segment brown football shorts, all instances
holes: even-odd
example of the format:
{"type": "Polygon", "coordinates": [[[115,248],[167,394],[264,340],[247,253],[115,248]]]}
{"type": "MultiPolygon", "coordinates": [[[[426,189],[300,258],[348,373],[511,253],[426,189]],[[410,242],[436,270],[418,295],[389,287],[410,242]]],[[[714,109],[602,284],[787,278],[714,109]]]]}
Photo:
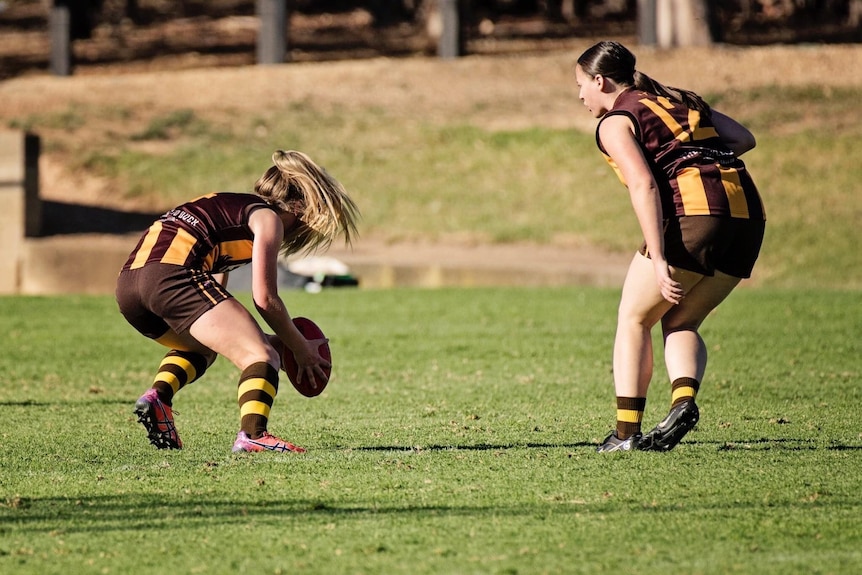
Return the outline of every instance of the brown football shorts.
{"type": "MultiPolygon", "coordinates": [[[[734,277],[743,278],[750,277],[761,248],[765,231],[765,221],[711,216],[684,216],[666,220],[664,230],[665,256],[670,266],[713,277],[715,270],[734,277]]],[[[645,242],[641,247],[640,253],[648,256],[645,242]]]]}
{"type": "Polygon", "coordinates": [[[211,272],[174,265],[154,263],[132,270],[122,271],[119,276],[116,289],[116,299],[121,313],[134,328],[151,339],[158,339],[171,329],[176,333],[183,333],[202,315],[219,303],[232,297],[230,293],[217,282],[211,272]]]}

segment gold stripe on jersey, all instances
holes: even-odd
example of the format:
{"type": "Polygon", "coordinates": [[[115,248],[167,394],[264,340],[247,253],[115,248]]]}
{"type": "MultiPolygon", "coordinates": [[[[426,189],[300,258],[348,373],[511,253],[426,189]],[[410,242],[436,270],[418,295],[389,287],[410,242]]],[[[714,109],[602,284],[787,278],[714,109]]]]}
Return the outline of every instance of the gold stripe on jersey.
{"type": "Polygon", "coordinates": [[[701,113],[696,110],[689,110],[688,117],[689,126],[694,126],[692,141],[701,141],[719,137],[717,130],[712,126],[707,126],[705,127],[701,125],[701,113]]]}
{"type": "Polygon", "coordinates": [[[136,269],[144,266],[153,248],[157,241],[162,230],[162,222],[155,222],[149,229],[137,252],[136,256],[129,269],[136,269]]]}
{"type": "Polygon", "coordinates": [[[224,241],[216,245],[205,257],[203,263],[203,269],[212,270],[218,261],[224,264],[238,264],[250,262],[252,258],[253,244],[253,240],[249,239],[241,239],[224,241]]]}
{"type": "Polygon", "coordinates": [[[691,109],[688,112],[688,132],[690,138],[685,138],[678,136],[677,139],[681,141],[686,141],[689,139],[693,142],[702,141],[714,138],[718,138],[719,134],[713,126],[702,126],[702,119],[701,112],[697,110],[691,109]]]}
{"type": "Polygon", "coordinates": [[[191,234],[182,228],[178,228],[176,234],[167,250],[159,262],[163,264],[185,265],[189,256],[197,241],[191,234]]]}
{"type": "Polygon", "coordinates": [[[643,104],[656,114],[673,134],[676,140],[685,141],[691,140],[690,133],[669,114],[667,110],[674,106],[666,99],[660,97],[659,100],[664,102],[660,105],[648,99],[640,100],[643,104]]]}
{"type": "Polygon", "coordinates": [[[745,191],[741,183],[737,169],[731,168],[719,168],[721,173],[722,181],[728,200],[731,217],[744,218],[749,218],[749,213],[748,202],[745,195],[745,191]]]}
{"type": "Polygon", "coordinates": [[[700,172],[697,168],[689,167],[682,170],[676,178],[683,204],[683,208],[686,216],[697,215],[710,215],[710,208],[708,198],[700,172]]]}
{"type": "Polygon", "coordinates": [[[615,161],[607,154],[603,154],[606,161],[609,164],[620,181],[624,186],[628,186],[628,185],[621,171],[615,161]]]}
{"type": "Polygon", "coordinates": [[[252,256],[253,241],[249,239],[241,239],[221,242],[218,246],[219,252],[222,258],[226,258],[230,261],[243,261],[250,260],[252,256]]]}

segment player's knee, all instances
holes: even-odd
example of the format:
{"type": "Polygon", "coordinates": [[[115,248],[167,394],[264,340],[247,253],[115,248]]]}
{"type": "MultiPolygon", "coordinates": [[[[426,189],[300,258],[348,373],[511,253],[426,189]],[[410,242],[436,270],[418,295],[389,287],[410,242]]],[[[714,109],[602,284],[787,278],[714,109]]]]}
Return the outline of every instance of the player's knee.
{"type": "Polygon", "coordinates": [[[241,361],[241,367],[246,367],[255,363],[264,362],[278,369],[281,364],[281,359],[277,350],[268,342],[266,342],[250,350],[241,361]]]}

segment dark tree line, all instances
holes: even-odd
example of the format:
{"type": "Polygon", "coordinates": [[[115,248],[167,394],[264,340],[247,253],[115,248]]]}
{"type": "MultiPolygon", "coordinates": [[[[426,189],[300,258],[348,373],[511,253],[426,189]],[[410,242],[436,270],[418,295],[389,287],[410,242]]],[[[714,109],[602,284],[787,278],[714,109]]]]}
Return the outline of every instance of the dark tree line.
{"type": "MultiPolygon", "coordinates": [[[[714,40],[723,41],[725,29],[752,28],[772,25],[791,26],[809,26],[813,24],[828,24],[858,27],[862,24],[862,0],[656,0],[654,4],[670,6],[673,13],[689,10],[703,11],[714,40]]],[[[145,25],[166,19],[205,16],[254,15],[256,0],[33,0],[47,4],[68,7],[71,17],[73,39],[89,38],[96,25],[126,20],[138,25],[145,25]]],[[[485,19],[532,16],[557,21],[575,21],[580,19],[611,18],[633,20],[644,17],[644,5],[651,3],[638,0],[460,0],[465,25],[474,25],[485,19]]],[[[416,22],[426,17],[438,0],[286,0],[288,10],[309,14],[341,12],[363,8],[371,14],[375,25],[384,26],[407,22],[416,22]]]]}

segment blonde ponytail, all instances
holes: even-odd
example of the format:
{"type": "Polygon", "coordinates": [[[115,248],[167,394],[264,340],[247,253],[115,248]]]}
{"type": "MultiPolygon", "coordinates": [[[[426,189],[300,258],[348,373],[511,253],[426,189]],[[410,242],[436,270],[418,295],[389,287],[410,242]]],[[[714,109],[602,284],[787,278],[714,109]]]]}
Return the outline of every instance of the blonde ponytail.
{"type": "Polygon", "coordinates": [[[302,152],[278,150],[272,154],[273,165],[255,184],[255,193],[278,209],[295,214],[302,223],[288,234],[282,246],[282,252],[286,255],[303,252],[309,253],[328,248],[336,236],[344,235],[345,244],[350,245],[357,234],[356,224],[359,217],[359,210],[340,182],[334,178],[302,152]]]}

